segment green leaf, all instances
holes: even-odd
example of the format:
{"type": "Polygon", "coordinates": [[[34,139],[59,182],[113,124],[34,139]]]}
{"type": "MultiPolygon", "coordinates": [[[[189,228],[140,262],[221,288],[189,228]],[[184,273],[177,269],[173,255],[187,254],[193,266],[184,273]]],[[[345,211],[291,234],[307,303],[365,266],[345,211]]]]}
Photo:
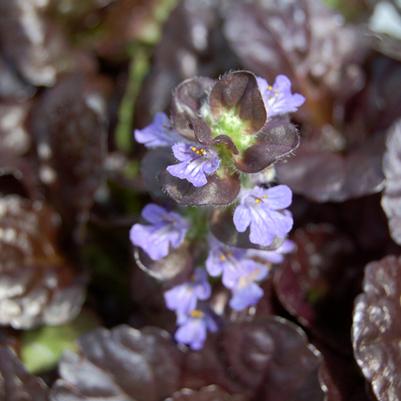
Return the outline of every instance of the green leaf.
{"type": "Polygon", "coordinates": [[[34,374],[48,370],[56,366],[64,351],[77,349],[76,340],[83,334],[98,326],[99,322],[93,314],[89,312],[82,312],[76,319],[66,324],[58,326],[46,326],[33,330],[26,331],[22,334],[21,355],[21,359],[28,371],[34,374]]]}

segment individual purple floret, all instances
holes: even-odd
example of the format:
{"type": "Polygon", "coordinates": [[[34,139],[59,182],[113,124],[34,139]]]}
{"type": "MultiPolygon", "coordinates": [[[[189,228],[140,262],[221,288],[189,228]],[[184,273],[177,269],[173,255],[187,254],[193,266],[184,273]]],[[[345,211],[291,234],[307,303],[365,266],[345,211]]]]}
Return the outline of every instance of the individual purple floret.
{"type": "Polygon", "coordinates": [[[291,93],[291,81],[284,75],[278,75],[275,80],[273,86],[269,85],[266,80],[260,77],[257,77],[257,82],[265,105],[268,119],[275,116],[297,111],[298,108],[304,103],[305,99],[303,96],[297,93],[291,93]]]}
{"type": "Polygon", "coordinates": [[[151,124],[142,129],[135,130],[134,134],[136,141],[144,145],[148,148],[152,148],[172,146],[175,143],[181,140],[178,134],[172,129],[171,124],[166,114],[160,112],[155,114],[154,118],[151,124]]]}
{"type": "Polygon", "coordinates": [[[142,211],[142,217],[149,223],[148,225],[140,224],[134,224],[130,231],[130,239],[132,243],[142,249],[154,260],[159,260],[168,255],[170,246],[177,249],[183,242],[189,226],[187,221],[177,213],[173,212],[169,212],[163,208],[155,204],[148,204],[142,211]]]}
{"type": "Polygon", "coordinates": [[[240,264],[245,260],[247,250],[231,247],[224,244],[212,237],[209,240],[210,251],[206,263],[206,268],[210,276],[215,277],[222,275],[222,279],[223,285],[227,288],[232,288],[236,281],[237,277],[237,272],[240,268],[240,264]]]}
{"type": "Polygon", "coordinates": [[[256,305],[263,295],[263,289],[256,283],[266,278],[270,270],[264,265],[251,260],[247,260],[240,264],[240,268],[237,272],[237,278],[232,289],[232,297],[230,301],[230,307],[235,310],[239,311],[251,306],[256,305]]]}
{"type": "Polygon", "coordinates": [[[177,322],[179,326],[175,334],[175,338],[178,343],[187,345],[194,350],[198,350],[202,348],[207,337],[207,332],[217,332],[217,325],[214,319],[206,312],[196,309],[187,315],[179,315],[177,322]]]}
{"type": "Polygon", "coordinates": [[[192,281],[178,285],[165,292],[164,296],[167,308],[174,311],[178,314],[189,315],[196,307],[198,300],[205,300],[209,298],[211,293],[211,288],[205,270],[199,268],[195,270],[192,281]]]}
{"type": "Polygon", "coordinates": [[[196,187],[201,187],[207,184],[207,176],[213,174],[218,168],[220,164],[220,160],[217,154],[213,149],[184,143],[177,143],[171,147],[175,157],[180,163],[168,166],[167,171],[172,175],[180,179],[185,179],[196,187]]]}
{"type": "Polygon", "coordinates": [[[284,185],[280,185],[266,189],[258,186],[251,190],[244,190],[240,196],[240,204],[235,208],[233,219],[237,231],[244,232],[250,225],[250,234],[249,238],[252,243],[263,246],[271,245],[276,237],[280,238],[284,238],[292,228],[293,224],[293,219],[291,213],[287,210],[283,210],[291,204],[292,200],[292,193],[289,187],[284,185]]]}
{"type": "Polygon", "coordinates": [[[286,254],[293,252],[295,249],[295,244],[293,241],[286,239],[281,245],[280,247],[273,251],[260,250],[254,249],[247,249],[247,256],[260,259],[267,263],[276,264],[282,263],[286,254]]]}

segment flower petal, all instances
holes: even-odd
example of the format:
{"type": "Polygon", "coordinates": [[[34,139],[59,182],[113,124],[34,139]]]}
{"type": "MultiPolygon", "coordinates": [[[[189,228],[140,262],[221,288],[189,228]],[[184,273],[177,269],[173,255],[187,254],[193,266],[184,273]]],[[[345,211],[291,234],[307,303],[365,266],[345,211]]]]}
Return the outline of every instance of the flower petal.
{"type": "Polygon", "coordinates": [[[266,192],[267,197],[266,202],[271,209],[277,210],[284,209],[290,206],[292,202],[292,191],[288,186],[284,185],[278,185],[268,189],[266,192]]]}
{"type": "Polygon", "coordinates": [[[178,134],[171,129],[171,124],[168,118],[165,113],[156,113],[153,120],[151,124],[142,129],[138,129],[134,131],[134,135],[137,142],[144,144],[148,148],[166,147],[172,145],[179,139],[178,134]]]}
{"type": "Polygon", "coordinates": [[[205,322],[201,319],[195,319],[189,318],[189,320],[176,330],[175,338],[178,343],[189,345],[192,349],[197,350],[201,349],[206,339],[207,333],[205,322]]]}
{"type": "Polygon", "coordinates": [[[251,222],[251,214],[248,208],[242,205],[238,205],[235,210],[233,216],[233,221],[236,228],[238,232],[244,232],[250,224],[251,222]]]}
{"type": "Polygon", "coordinates": [[[240,311],[252,305],[256,305],[263,295],[263,290],[257,284],[253,283],[248,286],[240,290],[234,292],[229,304],[231,308],[235,310],[240,311]]]}
{"type": "Polygon", "coordinates": [[[156,204],[150,203],[152,204],[147,204],[143,209],[141,214],[144,219],[148,222],[152,224],[155,224],[163,222],[167,213],[167,211],[163,208],[156,204]]]}

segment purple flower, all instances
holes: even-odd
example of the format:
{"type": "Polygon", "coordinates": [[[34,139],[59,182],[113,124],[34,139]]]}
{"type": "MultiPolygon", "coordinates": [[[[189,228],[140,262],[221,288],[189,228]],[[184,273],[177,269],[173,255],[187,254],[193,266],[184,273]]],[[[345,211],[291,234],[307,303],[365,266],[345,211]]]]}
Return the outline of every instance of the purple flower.
{"type": "Polygon", "coordinates": [[[171,147],[175,157],[180,163],[172,165],[167,167],[167,171],[172,175],[180,179],[185,179],[196,187],[201,187],[207,184],[207,175],[213,174],[218,168],[220,164],[220,160],[216,152],[212,149],[205,147],[183,143],[177,143],[171,147]]]}
{"type": "Polygon", "coordinates": [[[284,75],[278,75],[275,80],[273,86],[270,86],[265,79],[257,76],[257,83],[265,105],[268,118],[278,115],[294,112],[304,103],[305,99],[303,96],[297,93],[291,93],[291,81],[284,75]]]}
{"type": "Polygon", "coordinates": [[[176,286],[165,292],[164,296],[167,308],[174,311],[179,314],[189,315],[196,307],[198,300],[205,300],[209,298],[211,293],[211,289],[205,270],[198,268],[195,271],[192,281],[176,286]]]}
{"type": "Polygon", "coordinates": [[[227,288],[232,288],[236,282],[241,263],[243,262],[246,257],[247,250],[229,246],[222,243],[216,239],[211,237],[209,244],[210,249],[208,257],[206,261],[206,268],[210,276],[215,277],[222,275],[222,279],[223,285],[227,288]]]}
{"type": "Polygon", "coordinates": [[[133,244],[141,248],[154,260],[159,260],[168,255],[170,245],[174,248],[178,248],[184,240],[188,228],[188,224],[186,220],[178,214],[174,212],[169,212],[163,208],[155,204],[148,204],[142,211],[142,216],[150,225],[134,224],[130,231],[130,239],[133,244]]]}
{"type": "Polygon", "coordinates": [[[141,130],[137,129],[134,133],[136,141],[143,144],[148,148],[152,148],[172,146],[175,143],[180,140],[179,134],[172,130],[171,124],[168,118],[165,113],[160,112],[155,114],[154,118],[151,124],[141,130]]]}
{"type": "Polygon", "coordinates": [[[188,315],[182,315],[179,317],[177,322],[179,326],[175,334],[175,338],[178,343],[188,345],[194,350],[198,350],[202,348],[207,336],[207,332],[213,332],[217,331],[217,325],[213,318],[207,313],[197,309],[195,309],[188,315]]]}
{"type": "Polygon", "coordinates": [[[277,264],[284,262],[284,255],[293,252],[295,249],[295,244],[293,241],[286,239],[280,246],[280,247],[275,250],[271,251],[260,250],[254,249],[247,249],[247,257],[257,258],[266,262],[266,263],[277,264]]]}
{"type": "Polygon", "coordinates": [[[287,210],[283,210],[292,203],[292,193],[289,187],[284,185],[280,185],[266,189],[258,186],[251,190],[244,190],[240,196],[240,204],[235,208],[233,219],[236,229],[240,232],[244,232],[250,225],[250,242],[263,246],[271,245],[275,238],[284,238],[291,229],[293,225],[293,221],[291,213],[287,210]]]}
{"type": "Polygon", "coordinates": [[[266,266],[249,259],[240,264],[240,270],[237,271],[237,278],[232,289],[232,297],[230,301],[230,307],[235,310],[239,311],[253,305],[257,304],[260,299],[263,295],[263,290],[257,283],[267,277],[269,270],[266,266]]]}

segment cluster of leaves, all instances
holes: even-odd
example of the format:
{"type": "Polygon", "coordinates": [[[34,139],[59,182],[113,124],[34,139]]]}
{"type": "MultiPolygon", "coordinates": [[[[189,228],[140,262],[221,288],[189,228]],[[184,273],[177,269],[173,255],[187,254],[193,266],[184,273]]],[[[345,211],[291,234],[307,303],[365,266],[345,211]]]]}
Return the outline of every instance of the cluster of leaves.
{"type": "MultiPolygon", "coordinates": [[[[0,351],[0,399],[38,401],[130,400],[159,401],[276,401],[336,401],[401,400],[398,372],[401,368],[400,343],[401,246],[401,78],[400,41],[395,37],[378,39],[366,26],[373,12],[372,1],[334,2],[349,20],[320,0],[179,0],[30,0],[18,1],[0,0],[0,351]],[[264,282],[264,296],[258,306],[237,313],[228,310],[227,290],[220,288],[210,301],[224,323],[222,331],[211,334],[201,352],[177,346],[173,340],[174,316],[165,308],[162,295],[165,282],[180,275],[204,249],[186,249],[170,253],[167,263],[144,263],[144,255],[133,255],[127,230],[139,220],[139,210],[151,199],[165,198],[154,175],[170,162],[163,149],[151,150],[141,162],[144,149],[132,141],[132,129],[147,126],[157,111],[172,111],[175,126],[185,135],[189,120],[199,142],[210,143],[206,128],[192,116],[198,115],[195,102],[192,109],[170,102],[172,89],[179,85],[174,100],[182,101],[191,85],[214,87],[213,113],[233,99],[213,80],[205,82],[193,76],[218,77],[226,71],[248,69],[272,82],[277,74],[286,74],[306,102],[294,118],[300,137],[300,145],[290,159],[273,156],[278,181],[291,187],[296,195],[291,210],[297,227],[291,237],[297,248],[264,282]],[[76,317],[92,322],[77,327],[76,317]],[[42,333],[54,328],[51,341],[42,333]],[[58,359],[64,345],[68,350],[58,359]]],[[[201,204],[202,195],[211,203],[230,203],[239,188],[238,171],[253,173],[269,165],[269,153],[276,143],[267,143],[260,134],[253,154],[235,156],[237,171],[213,189],[184,191],[170,175],[164,182],[167,193],[181,203],[201,204]],[[210,202],[211,193],[220,197],[217,202],[210,202]],[[190,200],[176,198],[184,193],[190,200]]],[[[244,237],[235,236],[223,210],[215,206],[210,223],[216,237],[233,245],[243,245],[244,237]]],[[[298,133],[285,130],[291,140],[279,156],[297,148],[298,133]]]]}

